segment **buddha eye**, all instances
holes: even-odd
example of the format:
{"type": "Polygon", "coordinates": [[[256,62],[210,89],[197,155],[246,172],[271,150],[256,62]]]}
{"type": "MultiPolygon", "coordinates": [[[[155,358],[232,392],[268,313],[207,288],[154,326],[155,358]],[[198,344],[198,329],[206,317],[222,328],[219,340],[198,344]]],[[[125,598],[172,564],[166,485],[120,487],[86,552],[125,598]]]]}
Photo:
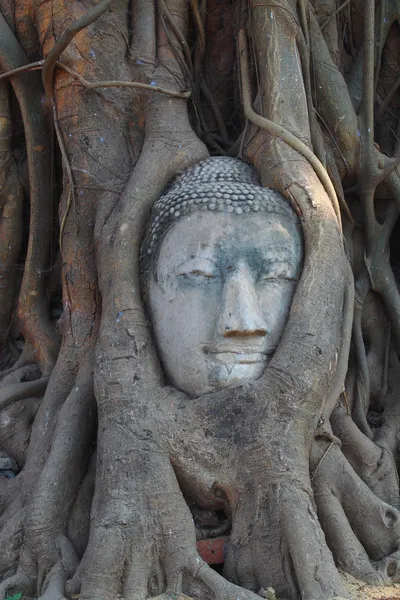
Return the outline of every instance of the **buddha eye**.
{"type": "Polygon", "coordinates": [[[187,261],[186,261],[180,265],[175,274],[180,278],[195,282],[210,282],[215,279],[219,278],[219,269],[215,263],[207,259],[200,257],[196,257],[187,261]]]}
{"type": "Polygon", "coordinates": [[[215,275],[209,272],[205,272],[200,270],[193,270],[187,273],[180,273],[179,276],[187,278],[198,278],[211,279],[215,279],[216,277],[215,275]]]}
{"type": "Polygon", "coordinates": [[[274,258],[271,257],[266,260],[261,267],[259,273],[258,283],[270,283],[297,282],[297,272],[296,267],[293,266],[292,261],[290,257],[274,258]]]}
{"type": "Polygon", "coordinates": [[[285,282],[283,281],[294,282],[298,280],[286,269],[275,269],[264,274],[259,277],[259,282],[285,282]]]}

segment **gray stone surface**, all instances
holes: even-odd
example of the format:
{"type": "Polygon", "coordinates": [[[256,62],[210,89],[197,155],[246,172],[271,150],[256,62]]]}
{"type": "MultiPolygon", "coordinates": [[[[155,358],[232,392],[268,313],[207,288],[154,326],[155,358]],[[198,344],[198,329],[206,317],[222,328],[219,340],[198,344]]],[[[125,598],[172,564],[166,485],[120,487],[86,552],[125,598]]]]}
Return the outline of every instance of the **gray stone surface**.
{"type": "Polygon", "coordinates": [[[228,387],[234,387],[260,377],[276,349],[286,322],[302,263],[302,237],[297,217],[287,202],[278,192],[261,187],[254,182],[252,169],[240,160],[210,159],[193,167],[179,177],[167,194],[160,198],[152,217],[142,254],[148,270],[143,280],[144,294],[158,349],[170,383],[193,397],[228,387]],[[232,162],[235,166],[233,178],[228,178],[232,162]],[[239,182],[242,174],[245,182],[239,182]]]}

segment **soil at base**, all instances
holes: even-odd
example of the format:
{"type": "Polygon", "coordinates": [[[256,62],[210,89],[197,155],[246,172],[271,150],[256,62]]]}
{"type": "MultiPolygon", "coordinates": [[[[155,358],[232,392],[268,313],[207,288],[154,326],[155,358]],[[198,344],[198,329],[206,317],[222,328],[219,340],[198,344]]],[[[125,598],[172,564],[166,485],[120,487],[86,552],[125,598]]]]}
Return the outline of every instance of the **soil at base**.
{"type": "Polygon", "coordinates": [[[368,585],[360,581],[345,573],[341,573],[342,578],[345,586],[349,592],[352,600],[400,600],[400,584],[395,584],[391,586],[374,586],[368,585]]]}
{"type": "MultiPolygon", "coordinates": [[[[342,572],[341,576],[352,600],[400,600],[400,584],[395,584],[391,586],[372,586],[364,583],[356,579],[350,575],[342,572]]],[[[192,600],[184,595],[174,595],[164,594],[153,600],[192,600]]],[[[20,599],[23,600],[35,600],[35,598],[25,596],[20,599]]],[[[78,600],[80,596],[75,596],[76,600],[78,600]]]]}

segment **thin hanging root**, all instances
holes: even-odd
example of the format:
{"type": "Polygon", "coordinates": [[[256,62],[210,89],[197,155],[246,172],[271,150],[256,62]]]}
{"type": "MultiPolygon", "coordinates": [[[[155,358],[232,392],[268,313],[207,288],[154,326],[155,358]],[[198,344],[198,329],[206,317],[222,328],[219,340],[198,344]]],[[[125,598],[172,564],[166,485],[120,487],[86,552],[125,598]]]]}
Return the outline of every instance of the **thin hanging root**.
{"type": "Polygon", "coordinates": [[[165,0],[159,0],[160,9],[163,16],[170,27],[172,31],[182,50],[184,56],[191,80],[193,79],[193,67],[191,55],[189,47],[187,41],[185,37],[182,33],[177,25],[166,4],[165,0]]]}
{"type": "Polygon", "coordinates": [[[190,0],[190,4],[193,14],[195,22],[197,32],[199,37],[198,41],[199,45],[198,50],[198,56],[197,60],[200,66],[204,57],[206,42],[204,27],[203,21],[201,16],[199,7],[198,0],[190,0]]]}
{"type": "MultiPolygon", "coordinates": [[[[308,33],[305,40],[299,32],[297,44],[302,66],[303,75],[309,118],[310,127],[312,142],[316,156],[322,162],[328,163],[326,169],[331,179],[338,197],[340,207],[351,224],[355,225],[353,218],[345,199],[340,178],[331,150],[327,148],[324,143],[321,130],[317,120],[317,116],[324,125],[330,136],[332,135],[328,125],[317,111],[315,107],[312,91],[310,72],[310,53],[309,26],[306,17],[310,18],[309,12],[305,13],[305,8],[303,5],[304,18],[303,16],[304,23],[303,28],[308,33]]],[[[345,160],[342,154],[342,159],[345,164],[345,160]]]]}
{"type": "Polygon", "coordinates": [[[15,266],[20,257],[23,227],[22,223],[23,211],[23,191],[14,156],[12,141],[13,132],[9,83],[2,81],[0,85],[0,213],[0,302],[1,309],[0,314],[0,361],[6,364],[10,359],[8,348],[8,343],[12,317],[17,289],[17,273],[15,266]]]}
{"type": "Polygon", "coordinates": [[[370,379],[366,353],[362,330],[362,314],[366,298],[371,288],[370,281],[366,272],[364,270],[356,282],[356,290],[354,314],[353,327],[353,345],[356,359],[357,371],[357,378],[355,386],[355,392],[353,410],[353,418],[358,427],[368,438],[372,439],[372,432],[367,421],[367,414],[370,401],[370,379]]]}
{"type": "Polygon", "coordinates": [[[380,105],[376,115],[376,120],[378,123],[382,120],[385,115],[394,96],[400,86],[400,75],[396,80],[389,93],[385,97],[380,105]]]}
{"type": "Polygon", "coordinates": [[[325,189],[327,194],[330,199],[337,218],[339,228],[342,232],[342,224],[339,204],[336,193],[328,174],[322,164],[312,151],[300,140],[294,135],[283,127],[257,114],[252,107],[248,67],[249,62],[248,59],[247,38],[245,29],[241,28],[239,32],[239,55],[241,76],[243,103],[246,117],[254,124],[258,127],[266,131],[271,135],[279,138],[287,144],[294,150],[300,153],[310,164],[316,173],[325,189]]]}
{"type": "Polygon", "coordinates": [[[344,8],[350,4],[351,0],[345,0],[326,20],[320,27],[322,32],[325,28],[333,18],[337,16],[344,8]]]}
{"type": "Polygon", "coordinates": [[[176,98],[188,99],[191,95],[191,91],[176,91],[157,86],[154,86],[140,82],[116,81],[109,81],[89,82],[75,71],[63,63],[57,62],[56,65],[66,71],[79,81],[85,89],[92,90],[101,88],[116,87],[125,87],[158,93],[176,98]]]}
{"type": "Polygon", "coordinates": [[[10,77],[34,70],[38,70],[42,68],[45,61],[42,58],[41,60],[31,63],[22,66],[14,69],[8,70],[0,74],[0,80],[5,79],[9,79],[10,77]]]}
{"type": "Polygon", "coordinates": [[[200,89],[207,101],[215,119],[215,123],[219,131],[219,134],[224,145],[229,148],[232,144],[222,114],[204,77],[202,68],[206,47],[206,38],[204,25],[198,0],[190,0],[190,4],[194,19],[197,35],[197,41],[195,51],[194,69],[193,80],[194,81],[196,110],[198,112],[204,139],[211,145],[215,147],[219,153],[225,154],[225,151],[207,131],[208,129],[200,99],[200,89]]]}
{"type": "Polygon", "coordinates": [[[82,17],[70,25],[64,32],[61,37],[48,54],[44,62],[42,70],[42,79],[45,92],[46,98],[52,109],[53,113],[54,127],[61,152],[63,160],[63,165],[68,177],[70,188],[67,203],[67,207],[61,224],[59,240],[60,240],[60,250],[62,255],[62,237],[71,202],[75,202],[75,189],[74,180],[63,137],[59,125],[56,105],[54,101],[53,85],[54,71],[56,65],[59,57],[73,39],[80,31],[88,26],[103,14],[110,6],[112,0],[104,0],[90,10],[82,17]]]}
{"type": "Polygon", "coordinates": [[[59,57],[78,33],[98,19],[110,6],[113,0],[104,0],[87,12],[85,15],[78,19],[67,28],[47,56],[43,65],[42,74],[42,80],[47,100],[52,104],[53,98],[53,82],[54,70],[59,57]]]}
{"type": "MultiPolygon", "coordinates": [[[[57,60],[56,66],[68,72],[80,82],[85,88],[89,90],[112,87],[125,87],[143,90],[162,94],[173,97],[186,99],[191,96],[191,91],[182,91],[180,92],[140,82],[126,81],[107,81],[89,82],[71,68],[57,60]]],[[[9,78],[16,75],[29,71],[42,69],[45,62],[43,58],[42,60],[14,69],[7,71],[4,73],[0,74],[0,80],[9,78]]]]}
{"type": "Polygon", "coordinates": [[[362,139],[364,144],[363,167],[366,173],[370,173],[370,177],[373,177],[372,167],[374,163],[375,152],[374,143],[374,105],[375,89],[374,76],[375,54],[375,0],[365,0],[364,25],[364,53],[363,76],[363,100],[361,113],[365,131],[362,139]]]}
{"type": "MultiPolygon", "coordinates": [[[[50,319],[44,287],[44,273],[49,269],[52,226],[51,222],[53,195],[51,173],[51,138],[48,120],[43,111],[41,100],[43,92],[39,76],[32,71],[21,77],[13,77],[11,82],[19,104],[23,120],[27,152],[30,187],[30,222],[28,246],[23,279],[18,304],[18,316],[21,322],[25,339],[29,340],[35,348],[37,361],[42,365],[45,376],[52,370],[59,347],[59,340],[53,324],[50,319]]],[[[28,61],[13,33],[0,13],[0,67],[6,71],[26,65],[28,61]]]]}

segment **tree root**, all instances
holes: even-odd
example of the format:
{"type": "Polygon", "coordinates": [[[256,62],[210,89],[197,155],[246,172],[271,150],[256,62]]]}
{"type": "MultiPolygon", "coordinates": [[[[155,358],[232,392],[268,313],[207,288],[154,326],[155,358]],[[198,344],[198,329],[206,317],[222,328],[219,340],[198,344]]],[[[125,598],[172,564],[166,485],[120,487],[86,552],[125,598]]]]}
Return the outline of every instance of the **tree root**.
{"type": "Polygon", "coordinates": [[[387,503],[397,505],[399,501],[399,484],[397,471],[391,451],[380,446],[375,443],[362,433],[344,407],[340,405],[332,412],[331,419],[333,433],[341,440],[343,453],[357,474],[380,499],[387,503]]]}
{"type": "Polygon", "coordinates": [[[11,576],[0,584],[0,600],[4,600],[6,597],[15,593],[22,592],[27,594],[34,593],[35,587],[35,582],[28,575],[21,572],[16,573],[18,574],[11,576]]]}
{"type": "MultiPolygon", "coordinates": [[[[38,74],[34,72],[27,72],[22,79],[18,76],[12,77],[11,82],[19,104],[24,124],[30,183],[30,226],[28,246],[23,278],[18,303],[18,316],[21,322],[25,338],[29,340],[35,348],[37,360],[44,370],[44,375],[49,375],[54,365],[59,347],[59,340],[53,324],[50,319],[44,287],[44,274],[49,266],[52,224],[51,220],[53,196],[52,187],[50,151],[51,147],[51,135],[41,102],[43,90],[38,74]]],[[[6,71],[25,65],[28,61],[16,38],[0,13],[0,63],[2,70],[6,71]]]]}
{"type": "Polygon", "coordinates": [[[9,578],[12,574],[16,572],[20,555],[23,539],[23,526],[24,510],[15,510],[13,514],[2,527],[0,535],[0,545],[1,549],[0,556],[0,579],[9,578]]]}
{"type": "Polygon", "coordinates": [[[28,398],[14,403],[6,409],[2,410],[0,414],[0,446],[11,458],[17,462],[19,469],[22,469],[25,463],[25,458],[30,439],[31,427],[40,404],[41,400],[37,398],[28,398]]]}
{"type": "Polygon", "coordinates": [[[15,297],[20,281],[15,266],[19,259],[22,237],[22,212],[23,198],[22,187],[13,155],[12,142],[12,129],[11,112],[9,100],[9,85],[3,81],[0,85],[0,205],[1,209],[0,220],[0,303],[1,307],[0,320],[0,362],[6,362],[8,358],[6,348],[11,326],[11,320],[15,297]]]}
{"type": "Polygon", "coordinates": [[[110,6],[112,0],[102,0],[99,4],[95,6],[80,18],[69,25],[60,38],[47,55],[43,65],[42,76],[43,85],[47,101],[52,105],[53,97],[53,79],[54,71],[57,61],[61,54],[67,47],[76,35],[83,29],[87,27],[100,17],[110,6]]]}
{"type": "Polygon", "coordinates": [[[313,507],[311,494],[306,491],[305,486],[294,480],[297,476],[291,481],[274,479],[273,483],[256,483],[247,485],[248,493],[240,491],[238,505],[234,510],[232,531],[224,567],[224,575],[230,580],[255,591],[272,585],[278,597],[298,598],[300,589],[303,600],[325,600],[336,595],[347,596],[337,572],[313,507]],[[253,522],[253,526],[248,526],[248,522],[253,522]],[[277,549],[272,554],[271,547],[277,549]]]}
{"type": "Polygon", "coordinates": [[[0,410],[2,410],[9,406],[14,402],[31,397],[39,397],[44,395],[48,384],[49,378],[47,377],[43,377],[37,380],[20,383],[6,385],[0,389],[0,410]]]}
{"type": "MultiPolygon", "coordinates": [[[[65,335],[62,352],[70,345],[72,354],[62,353],[36,421],[31,449],[32,474],[24,492],[25,501],[32,494],[32,479],[38,482],[27,527],[27,544],[38,562],[41,600],[64,600],[64,589],[82,592],[82,600],[113,600],[122,592],[126,600],[138,600],[164,592],[163,597],[186,593],[203,598],[254,600],[262,584],[265,588],[277,580],[281,591],[308,600],[326,600],[345,596],[314,510],[308,475],[308,453],[313,428],[320,415],[326,390],[333,389],[327,405],[328,414],[341,390],[331,386],[335,381],[342,386],[344,355],[339,311],[343,288],[344,258],[335,216],[325,193],[310,166],[287,147],[287,143],[313,163],[312,152],[296,136],[268,124],[267,131],[281,138],[271,144],[285,151],[272,157],[270,164],[296,162],[296,168],[275,179],[302,212],[307,251],[304,276],[295,295],[284,343],[274,357],[267,375],[244,390],[213,396],[215,412],[219,401],[236,399],[234,434],[245,432],[236,421],[242,413],[250,422],[259,408],[257,427],[252,421],[251,444],[269,444],[264,463],[256,465],[252,458],[245,464],[250,481],[237,506],[233,497],[226,503],[234,506],[234,523],[225,574],[250,590],[245,590],[223,579],[197,556],[193,524],[170,463],[182,457],[168,453],[152,427],[154,414],[146,421],[155,402],[163,401],[172,415],[175,393],[161,387],[164,381],[141,303],[137,262],[142,231],[151,205],[174,174],[206,156],[206,150],[193,134],[183,101],[146,95],[146,137],[142,153],[124,193],[117,203],[104,196],[95,209],[82,202],[77,213],[77,225],[96,221],[96,265],[87,278],[76,274],[74,259],[93,256],[93,231],[89,225],[80,238],[69,229],[64,267],[65,335]],[[91,371],[97,314],[97,273],[102,293],[102,326],[97,346],[96,391],[100,415],[96,493],[93,501],[90,539],[80,566],[70,539],[80,555],[85,545],[85,532],[77,545],[80,508],[70,510],[86,467],[83,456],[90,451],[91,435],[90,383],[78,397],[70,383],[83,363],[91,371]],[[306,457],[292,481],[287,481],[291,457],[300,452],[306,457]],[[274,424],[283,420],[296,444],[282,444],[274,424]],[[318,298],[324,297],[326,341],[318,330],[318,298]],[[274,474],[269,461],[285,448],[274,474]],[[254,473],[268,472],[268,478],[255,482],[254,473]],[[247,414],[238,410],[245,402],[253,404],[247,414]],[[92,290],[81,295],[78,280],[92,290]],[[314,320],[303,318],[302,303],[314,320]],[[91,324],[81,336],[80,325],[84,321],[91,324]]],[[[314,475],[319,510],[336,552],[352,534],[350,547],[360,559],[359,571],[368,576],[379,571],[397,581],[398,513],[378,500],[358,478],[336,446],[328,446],[319,440],[324,455],[314,475]],[[369,522],[365,528],[346,497],[347,489],[354,493],[369,522]],[[370,540],[375,526],[379,529],[379,540],[370,540]],[[371,560],[381,562],[375,572],[371,560]],[[339,533],[330,524],[337,520],[339,533]]],[[[176,54],[168,48],[161,26],[157,37],[152,29],[145,43],[158,39],[158,55],[153,57],[177,73],[176,56],[184,52],[190,65],[191,55],[186,38],[187,2],[183,0],[159,0],[175,35],[169,35],[176,54]]],[[[94,458],[76,501],[84,505],[86,520],[92,497],[94,458]]],[[[366,480],[377,473],[382,455],[371,442],[367,464],[359,466],[366,480]]],[[[53,71],[59,44],[49,56],[44,74],[48,96],[53,95],[53,71]]],[[[198,484],[197,455],[186,449],[194,495],[198,484]]],[[[153,26],[155,2],[135,0],[139,14],[151,13],[153,26]]],[[[189,427],[173,434],[193,443],[193,419],[189,427]]],[[[247,98],[247,112],[262,128],[268,122],[252,111],[251,100],[247,98]]],[[[230,439],[229,471],[231,476],[233,447],[242,461],[242,449],[230,439]]],[[[19,572],[21,589],[28,589],[32,578],[19,572]]],[[[203,20],[206,2],[192,4],[203,20]]],[[[361,464],[362,444],[357,448],[345,448],[359,452],[353,465],[361,464]]],[[[268,160],[264,158],[263,180],[267,181],[268,160]]],[[[306,3],[302,2],[304,24],[307,20],[306,3]]],[[[226,442],[216,436],[219,451],[226,442]]],[[[52,15],[54,37],[58,17],[52,15]]],[[[59,105],[68,105],[61,93],[59,105]]],[[[314,160],[319,175],[326,176],[314,160]]],[[[82,126],[79,116],[72,124],[82,126]]],[[[333,202],[339,222],[338,206],[333,202]]]]}
{"type": "Polygon", "coordinates": [[[97,456],[96,449],[91,456],[87,473],[80,486],[69,515],[68,524],[68,538],[72,543],[78,554],[82,556],[87,546],[89,537],[90,517],[95,485],[96,469],[96,460],[97,456]]]}
{"type": "Polygon", "coordinates": [[[64,593],[66,581],[74,574],[79,564],[79,560],[71,543],[65,535],[59,535],[56,541],[56,545],[61,557],[59,561],[54,565],[47,576],[43,587],[45,591],[40,597],[39,600],[66,600],[64,597],[64,593]]]}
{"type": "Polygon", "coordinates": [[[4,381],[4,378],[20,369],[32,364],[35,363],[35,354],[34,349],[30,342],[26,340],[21,354],[19,354],[16,360],[12,366],[0,372],[0,379],[4,381]]]}
{"type": "Polygon", "coordinates": [[[71,75],[87,90],[93,90],[102,88],[117,87],[123,87],[136,89],[154,93],[158,93],[175,98],[188,99],[191,95],[191,91],[177,91],[171,90],[161,87],[143,83],[142,82],[124,81],[101,81],[89,82],[78,73],[62,63],[56,62],[57,66],[65,70],[71,75]]]}
{"type": "Polygon", "coordinates": [[[240,62],[242,74],[242,88],[244,108],[246,117],[258,127],[268,132],[270,135],[278,137],[307,160],[315,171],[332,203],[340,230],[342,225],[340,209],[336,192],[325,168],[310,148],[288,130],[278,124],[259,115],[253,111],[250,93],[250,88],[248,68],[248,59],[247,40],[245,30],[241,29],[239,33],[239,44],[240,62]]]}
{"type": "Polygon", "coordinates": [[[35,594],[36,590],[36,577],[34,571],[32,571],[33,565],[32,559],[28,551],[24,549],[21,554],[20,563],[16,574],[3,581],[0,585],[0,600],[2,600],[9,595],[20,592],[29,596],[35,594]],[[25,565],[22,568],[21,564],[25,565]]]}
{"type": "Polygon", "coordinates": [[[80,591],[80,600],[113,600],[121,589],[121,578],[123,582],[122,596],[127,600],[141,600],[161,593],[166,590],[173,594],[187,594],[202,598],[216,598],[220,600],[256,600],[257,596],[250,591],[240,588],[226,580],[208,566],[197,554],[194,527],[190,512],[181,494],[173,470],[165,453],[150,453],[138,451],[132,457],[141,474],[145,476],[149,485],[132,488],[128,495],[116,484],[114,492],[106,498],[95,498],[94,505],[103,517],[95,519],[96,526],[91,529],[89,544],[76,576],[67,586],[68,594],[80,591]],[[162,481],[157,478],[157,484],[153,478],[155,473],[161,473],[162,481]],[[147,490],[145,498],[140,490],[147,490]],[[165,468],[159,470],[160,461],[165,468]],[[107,511],[104,501],[112,512],[107,511]]]}
{"type": "Polygon", "coordinates": [[[92,375],[77,377],[76,384],[61,409],[49,456],[41,474],[35,493],[29,507],[29,513],[26,525],[26,541],[38,563],[39,569],[43,569],[45,573],[57,562],[58,552],[55,543],[59,535],[63,534],[69,511],[81,482],[84,476],[87,464],[85,458],[87,452],[93,441],[93,436],[96,423],[92,375]]]}
{"type": "MultiPolygon", "coordinates": [[[[172,600],[171,594],[167,593],[165,593],[151,599],[152,600],[172,600]]],[[[173,594],[173,600],[194,600],[194,599],[184,594],[178,594],[180,595],[173,594]]]]}
{"type": "MultiPolygon", "coordinates": [[[[29,447],[26,454],[26,461],[23,471],[15,478],[7,481],[1,496],[2,507],[5,511],[0,520],[1,533],[6,528],[9,521],[17,507],[22,508],[32,501],[33,490],[37,483],[47,457],[59,408],[63,404],[65,395],[71,386],[71,374],[64,366],[70,363],[69,351],[65,350],[60,357],[63,363],[63,369],[54,370],[51,381],[33,424],[29,447]]],[[[10,581],[5,581],[2,589],[5,594],[12,589],[15,581],[21,587],[15,591],[27,591],[28,595],[36,591],[37,567],[26,544],[26,521],[23,531],[24,538],[22,544],[24,549],[20,557],[17,575],[10,581]]],[[[38,407],[38,401],[26,399],[11,406],[7,411],[12,411],[18,408],[18,404],[34,403],[38,407]]],[[[29,509],[25,515],[30,515],[29,509]]],[[[29,385],[36,382],[28,382],[29,385]]]]}
{"type": "Polygon", "coordinates": [[[328,544],[332,551],[338,566],[354,576],[370,583],[388,584],[400,580],[399,562],[400,532],[400,514],[396,509],[377,498],[361,479],[357,475],[336,445],[332,445],[326,453],[326,444],[320,443],[320,462],[313,476],[314,495],[318,511],[318,515],[326,536],[328,544]]]}
{"type": "Polygon", "coordinates": [[[26,382],[31,381],[36,381],[40,378],[41,372],[40,367],[31,359],[30,363],[21,365],[17,369],[13,369],[8,373],[4,374],[4,376],[2,380],[2,384],[10,384],[26,382]]]}

